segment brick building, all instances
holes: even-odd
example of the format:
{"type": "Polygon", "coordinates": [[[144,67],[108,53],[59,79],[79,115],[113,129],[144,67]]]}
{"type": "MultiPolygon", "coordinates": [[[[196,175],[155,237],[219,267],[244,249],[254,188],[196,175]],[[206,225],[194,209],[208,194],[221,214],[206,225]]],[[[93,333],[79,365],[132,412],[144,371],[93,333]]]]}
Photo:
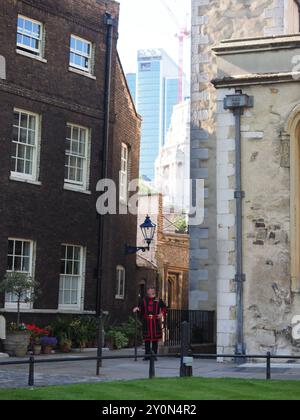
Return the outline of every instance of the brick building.
{"type": "MultiPolygon", "coordinates": [[[[96,202],[100,193],[96,191],[97,182],[101,179],[106,155],[108,160],[107,175],[118,183],[118,195],[124,199],[128,180],[138,177],[140,122],[130,95],[116,49],[118,33],[118,4],[113,1],[91,0],[21,0],[1,0],[0,29],[1,49],[0,93],[1,103],[0,126],[0,280],[8,270],[30,273],[41,285],[41,294],[33,304],[23,305],[24,318],[31,321],[49,319],[59,313],[94,313],[96,308],[97,281],[102,279],[102,296],[103,308],[119,319],[127,316],[129,309],[136,299],[135,274],[135,258],[124,256],[124,243],[136,243],[136,216],[99,216],[96,211],[96,202]],[[111,96],[108,119],[108,148],[105,154],[105,120],[107,113],[105,97],[107,93],[108,27],[111,22],[107,14],[112,16],[111,96]],[[123,179],[119,189],[119,172],[122,168],[123,179]],[[100,248],[99,235],[101,230],[104,245],[100,248]]],[[[12,318],[16,306],[11,296],[0,296],[0,311],[12,318]]]]}

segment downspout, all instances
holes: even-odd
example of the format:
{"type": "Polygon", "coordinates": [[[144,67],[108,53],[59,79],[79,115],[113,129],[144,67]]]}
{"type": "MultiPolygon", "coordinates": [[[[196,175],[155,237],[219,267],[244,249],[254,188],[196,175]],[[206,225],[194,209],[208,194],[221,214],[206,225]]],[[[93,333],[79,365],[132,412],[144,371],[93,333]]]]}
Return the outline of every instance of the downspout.
{"type": "MultiPolygon", "coordinates": [[[[112,70],[113,35],[114,27],[114,20],[110,14],[106,12],[105,17],[105,23],[107,27],[106,42],[106,52],[105,75],[104,100],[104,112],[103,135],[103,149],[100,153],[99,162],[102,168],[101,173],[101,179],[107,179],[108,175],[108,162],[109,150],[110,128],[110,116],[111,92],[112,70]]],[[[98,322],[98,349],[97,354],[98,360],[97,369],[97,373],[99,376],[99,369],[101,365],[103,342],[103,335],[102,286],[103,273],[104,257],[103,258],[104,250],[104,216],[98,215],[98,235],[97,258],[97,264],[96,271],[97,277],[96,300],[96,315],[98,322]]]]}
{"type": "MultiPolygon", "coordinates": [[[[245,193],[242,189],[242,169],[241,146],[241,117],[243,114],[245,109],[253,107],[253,97],[243,94],[241,90],[236,90],[235,95],[227,95],[224,101],[224,109],[228,109],[232,111],[235,117],[235,172],[236,186],[234,195],[236,203],[236,273],[235,277],[236,287],[236,303],[237,319],[236,342],[236,346],[235,351],[236,355],[244,356],[246,353],[244,338],[244,283],[246,280],[246,276],[244,272],[243,261],[243,200],[245,197],[245,193]]],[[[243,360],[236,359],[238,363],[243,360]]]]}

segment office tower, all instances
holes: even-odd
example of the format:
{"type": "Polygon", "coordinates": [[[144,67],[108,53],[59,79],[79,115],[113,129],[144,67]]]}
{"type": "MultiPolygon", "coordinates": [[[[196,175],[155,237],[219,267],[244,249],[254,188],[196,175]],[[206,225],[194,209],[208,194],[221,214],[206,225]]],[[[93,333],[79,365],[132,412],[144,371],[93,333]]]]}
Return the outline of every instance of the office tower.
{"type": "MultiPolygon", "coordinates": [[[[154,180],[155,165],[155,161],[158,156],[160,149],[165,144],[166,135],[170,125],[174,106],[178,104],[178,100],[179,96],[178,92],[179,86],[178,80],[179,70],[177,65],[168,55],[164,50],[160,49],[138,50],[138,65],[136,79],[136,83],[134,83],[134,74],[127,75],[127,79],[133,96],[136,96],[136,102],[138,113],[143,117],[142,128],[141,153],[140,160],[140,175],[145,179],[150,180],[154,180]]],[[[184,82],[184,92],[183,96],[185,97],[187,92],[186,85],[184,82]]]]}

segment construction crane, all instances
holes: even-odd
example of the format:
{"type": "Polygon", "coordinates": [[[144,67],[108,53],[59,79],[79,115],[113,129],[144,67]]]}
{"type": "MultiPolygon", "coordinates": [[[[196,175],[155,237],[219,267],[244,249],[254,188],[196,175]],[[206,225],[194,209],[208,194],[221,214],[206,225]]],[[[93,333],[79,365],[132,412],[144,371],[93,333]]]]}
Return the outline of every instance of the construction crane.
{"type": "Polygon", "coordinates": [[[167,10],[170,16],[180,31],[175,35],[179,39],[179,44],[178,75],[178,101],[180,104],[183,100],[183,92],[184,72],[184,43],[185,39],[189,38],[191,34],[189,30],[188,31],[187,20],[186,18],[185,28],[180,24],[178,19],[168,3],[167,0],[161,0],[163,4],[167,10]]]}

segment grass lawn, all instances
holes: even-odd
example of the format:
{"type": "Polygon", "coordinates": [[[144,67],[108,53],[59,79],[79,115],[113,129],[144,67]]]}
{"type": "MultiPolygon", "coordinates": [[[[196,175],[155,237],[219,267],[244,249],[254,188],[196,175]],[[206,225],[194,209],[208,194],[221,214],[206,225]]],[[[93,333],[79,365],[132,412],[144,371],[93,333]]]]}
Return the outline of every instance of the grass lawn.
{"type": "Polygon", "coordinates": [[[296,381],[269,381],[229,379],[217,379],[185,378],[183,379],[167,379],[143,380],[123,382],[111,382],[88,384],[83,384],[31,389],[18,389],[0,390],[0,400],[182,400],[296,400],[300,400],[300,382],[296,381]]]}

